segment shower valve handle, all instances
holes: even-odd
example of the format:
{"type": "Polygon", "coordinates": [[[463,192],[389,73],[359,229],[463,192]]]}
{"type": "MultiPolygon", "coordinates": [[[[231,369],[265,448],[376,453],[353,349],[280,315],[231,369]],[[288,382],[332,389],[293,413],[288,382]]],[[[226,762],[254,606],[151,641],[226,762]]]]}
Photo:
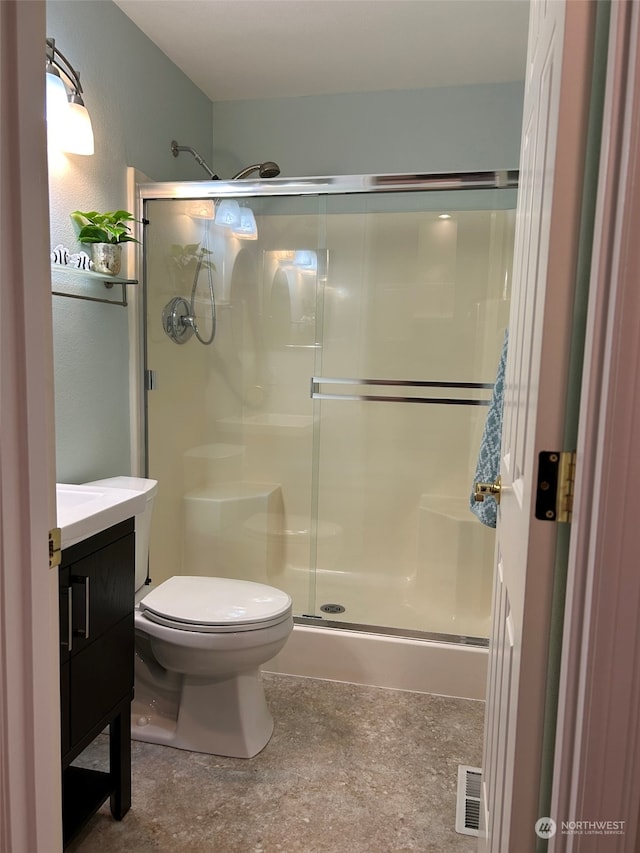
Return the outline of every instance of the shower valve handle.
{"type": "Polygon", "coordinates": [[[181,297],[174,297],[165,307],[163,312],[162,319],[163,328],[165,332],[175,343],[182,344],[189,340],[194,333],[195,329],[195,320],[191,313],[191,307],[187,300],[181,297]]]}

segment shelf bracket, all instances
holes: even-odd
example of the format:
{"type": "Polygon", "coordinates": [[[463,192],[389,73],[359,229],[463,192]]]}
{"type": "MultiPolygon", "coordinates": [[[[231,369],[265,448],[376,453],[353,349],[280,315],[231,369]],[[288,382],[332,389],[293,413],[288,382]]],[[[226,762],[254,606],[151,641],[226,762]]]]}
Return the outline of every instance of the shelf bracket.
{"type": "Polygon", "coordinates": [[[84,279],[86,281],[101,281],[107,289],[111,289],[116,284],[120,284],[122,291],[122,298],[119,300],[106,299],[61,291],[52,291],[52,295],[81,300],[106,304],[117,305],[124,307],[128,305],[126,286],[130,284],[135,286],[139,282],[135,279],[128,279],[117,276],[112,277],[90,270],[83,270],[65,265],[53,263],[51,267],[52,271],[52,275],[56,276],[61,274],[84,279]]]}
{"type": "MultiPolygon", "coordinates": [[[[114,300],[69,293],[68,292],[52,291],[52,296],[57,296],[76,299],[80,300],[121,306],[126,308],[128,305],[126,290],[126,283],[120,281],[120,285],[122,289],[122,298],[119,300],[114,300]]],[[[105,287],[111,288],[115,285],[111,282],[104,282],[105,287]]]]}

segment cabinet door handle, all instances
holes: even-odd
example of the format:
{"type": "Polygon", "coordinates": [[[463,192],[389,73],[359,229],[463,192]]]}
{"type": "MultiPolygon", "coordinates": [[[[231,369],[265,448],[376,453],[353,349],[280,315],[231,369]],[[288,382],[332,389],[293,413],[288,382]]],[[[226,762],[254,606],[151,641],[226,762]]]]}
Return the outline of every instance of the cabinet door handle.
{"type": "Polygon", "coordinates": [[[89,631],[90,589],[90,580],[88,576],[72,576],[72,584],[82,584],[84,587],[85,599],[84,614],[84,626],[76,630],[75,634],[85,639],[89,639],[89,631]]]}
{"type": "Polygon", "coordinates": [[[61,641],[61,644],[66,647],[69,652],[71,652],[73,647],[73,591],[71,586],[66,587],[67,599],[67,606],[68,610],[67,619],[67,637],[66,641],[61,641]]]}

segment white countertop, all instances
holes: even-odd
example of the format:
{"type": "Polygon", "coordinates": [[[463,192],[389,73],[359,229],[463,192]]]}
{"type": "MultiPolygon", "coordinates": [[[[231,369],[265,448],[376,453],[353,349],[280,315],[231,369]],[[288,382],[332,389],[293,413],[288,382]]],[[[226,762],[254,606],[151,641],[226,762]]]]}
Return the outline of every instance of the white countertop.
{"type": "Polygon", "coordinates": [[[134,490],[85,485],[56,484],[57,502],[57,524],[61,531],[61,546],[63,550],[68,547],[144,511],[146,499],[144,493],[134,490]]]}

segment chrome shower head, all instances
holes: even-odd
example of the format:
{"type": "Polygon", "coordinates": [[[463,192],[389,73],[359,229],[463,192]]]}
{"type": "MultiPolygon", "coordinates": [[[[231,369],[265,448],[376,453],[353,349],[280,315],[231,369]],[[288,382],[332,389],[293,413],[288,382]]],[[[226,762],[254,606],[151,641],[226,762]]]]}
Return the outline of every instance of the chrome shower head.
{"type": "Polygon", "coordinates": [[[266,161],[265,162],[248,166],[233,176],[233,180],[244,178],[258,170],[260,178],[272,178],[278,176],[280,173],[280,168],[274,161],[266,161]]]}

